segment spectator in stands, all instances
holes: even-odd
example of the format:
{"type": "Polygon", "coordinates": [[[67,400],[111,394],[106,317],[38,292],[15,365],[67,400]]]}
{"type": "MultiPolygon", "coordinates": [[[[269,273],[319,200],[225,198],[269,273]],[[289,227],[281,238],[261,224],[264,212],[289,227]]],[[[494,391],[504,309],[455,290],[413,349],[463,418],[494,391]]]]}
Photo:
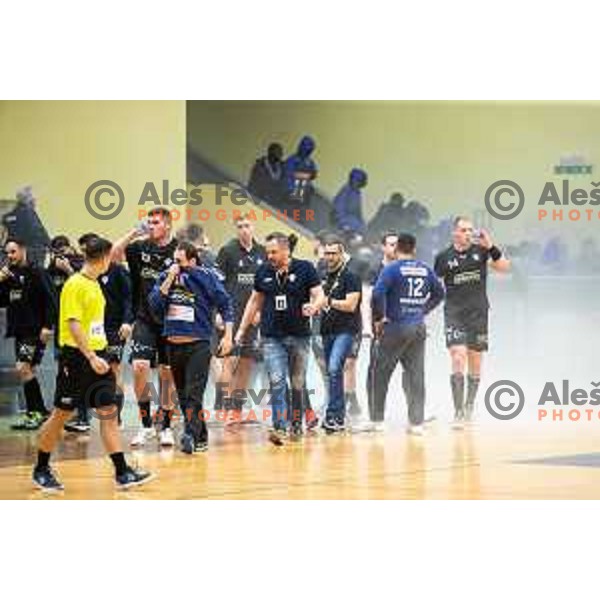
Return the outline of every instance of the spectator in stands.
{"type": "Polygon", "coordinates": [[[357,168],[353,168],[349,175],[348,181],[340,190],[333,200],[333,206],[336,228],[341,231],[345,237],[363,236],[366,230],[366,226],[362,214],[362,190],[367,184],[367,174],[364,170],[357,168]]]}
{"type": "Polygon", "coordinates": [[[378,244],[383,234],[387,231],[391,229],[398,231],[404,231],[404,215],[406,202],[404,196],[398,192],[393,192],[388,201],[380,205],[376,213],[368,224],[368,242],[378,244]]]}
{"type": "Polygon", "coordinates": [[[20,239],[28,246],[28,263],[42,267],[46,256],[46,250],[50,242],[50,238],[36,211],[36,200],[33,194],[31,185],[27,185],[16,191],[17,205],[2,218],[2,223],[6,229],[8,237],[20,239]]]}
{"type": "Polygon", "coordinates": [[[278,204],[285,192],[286,187],[283,158],[283,147],[278,143],[271,143],[268,147],[267,154],[257,159],[252,169],[248,183],[248,189],[253,196],[278,204]]]}
{"type": "Polygon", "coordinates": [[[317,176],[318,170],[316,163],[311,157],[316,145],[314,139],[309,136],[303,136],[299,143],[296,153],[287,158],[285,162],[285,175],[288,197],[291,201],[296,202],[309,203],[310,199],[314,190],[312,183],[317,176]]]}

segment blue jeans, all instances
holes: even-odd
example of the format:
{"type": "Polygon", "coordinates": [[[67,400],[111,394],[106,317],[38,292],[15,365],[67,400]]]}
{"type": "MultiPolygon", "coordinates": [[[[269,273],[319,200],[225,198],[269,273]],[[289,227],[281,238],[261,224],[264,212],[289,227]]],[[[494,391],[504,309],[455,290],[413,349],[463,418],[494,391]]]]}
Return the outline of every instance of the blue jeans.
{"type": "Polygon", "coordinates": [[[304,337],[287,336],[282,338],[266,337],[263,341],[264,358],[270,385],[273,426],[277,428],[286,428],[289,418],[286,400],[288,379],[291,385],[291,422],[296,423],[302,423],[303,411],[303,395],[310,342],[310,338],[304,337]]]}
{"type": "Polygon", "coordinates": [[[322,336],[328,386],[328,402],[326,412],[326,419],[345,419],[344,373],[344,367],[347,359],[351,352],[354,338],[354,334],[350,333],[341,333],[322,336]]]}

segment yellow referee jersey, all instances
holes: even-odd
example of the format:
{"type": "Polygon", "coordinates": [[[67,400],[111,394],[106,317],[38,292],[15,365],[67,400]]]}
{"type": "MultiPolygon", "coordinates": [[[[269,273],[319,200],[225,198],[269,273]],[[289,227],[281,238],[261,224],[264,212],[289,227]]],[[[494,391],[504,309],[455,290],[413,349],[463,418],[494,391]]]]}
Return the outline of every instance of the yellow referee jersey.
{"type": "Polygon", "coordinates": [[[100,286],[98,282],[80,273],[76,273],[69,278],[64,285],[60,298],[59,327],[59,342],[60,346],[78,347],[71,333],[69,326],[69,320],[73,319],[78,321],[87,337],[88,345],[91,350],[97,351],[105,349],[107,345],[107,341],[104,329],[104,322],[105,300],[100,286]]]}

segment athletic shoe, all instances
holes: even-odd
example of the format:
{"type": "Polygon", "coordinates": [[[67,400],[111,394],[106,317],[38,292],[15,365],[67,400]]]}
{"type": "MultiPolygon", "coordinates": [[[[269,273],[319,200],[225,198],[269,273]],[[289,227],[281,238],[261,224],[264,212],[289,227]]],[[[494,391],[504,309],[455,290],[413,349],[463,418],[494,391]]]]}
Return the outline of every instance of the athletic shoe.
{"type": "Polygon", "coordinates": [[[130,443],[131,446],[136,447],[145,446],[146,442],[151,440],[155,438],[157,434],[155,429],[152,427],[147,428],[141,427],[130,443]]]}
{"type": "Polygon", "coordinates": [[[31,413],[26,413],[10,426],[11,430],[20,431],[29,430],[31,425],[31,413]]]}
{"type": "Polygon", "coordinates": [[[172,431],[169,427],[160,431],[159,438],[159,442],[162,447],[171,447],[175,445],[175,439],[172,431]]]}
{"type": "Polygon", "coordinates": [[[195,444],[194,451],[197,453],[202,453],[208,451],[208,442],[198,442],[195,444]]]}
{"type": "Polygon", "coordinates": [[[34,469],[32,476],[34,486],[47,493],[57,493],[64,490],[64,486],[55,476],[50,467],[48,467],[41,469],[34,469]]]}
{"type": "Polygon", "coordinates": [[[285,440],[288,436],[286,428],[282,428],[276,427],[278,428],[272,428],[269,432],[268,438],[270,442],[277,446],[284,446],[285,440]]]}
{"type": "Polygon", "coordinates": [[[68,421],[64,426],[65,431],[75,433],[89,433],[91,427],[88,422],[77,420],[72,421],[68,421]]]}
{"type": "Polygon", "coordinates": [[[319,419],[315,411],[306,411],[306,432],[310,432],[314,430],[318,427],[319,423],[319,419]]]}
{"type": "Polygon", "coordinates": [[[410,435],[414,436],[421,437],[424,435],[424,429],[423,425],[409,425],[407,429],[407,433],[410,435]]]}
{"type": "Polygon", "coordinates": [[[345,429],[345,425],[343,419],[337,419],[330,417],[324,420],[322,427],[327,434],[334,434],[343,432],[345,429]]]}
{"type": "Polygon", "coordinates": [[[129,466],[128,465],[124,473],[116,476],[115,480],[118,489],[122,489],[124,490],[143,485],[156,478],[155,475],[149,472],[129,466]]]}

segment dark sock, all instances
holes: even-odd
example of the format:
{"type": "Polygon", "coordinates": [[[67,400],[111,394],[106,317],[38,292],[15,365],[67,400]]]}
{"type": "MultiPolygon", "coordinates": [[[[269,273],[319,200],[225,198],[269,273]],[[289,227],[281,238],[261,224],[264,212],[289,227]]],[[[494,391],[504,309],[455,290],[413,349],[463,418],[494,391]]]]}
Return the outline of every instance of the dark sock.
{"type": "Polygon", "coordinates": [[[77,410],[78,420],[83,423],[89,423],[89,416],[87,404],[85,398],[79,398],[77,405],[77,410]]]}
{"type": "Polygon", "coordinates": [[[464,375],[461,373],[453,373],[450,377],[450,381],[453,399],[454,404],[455,412],[462,412],[464,404],[464,375]]]}
{"type": "Polygon", "coordinates": [[[38,451],[37,463],[35,467],[36,471],[47,469],[49,466],[49,462],[51,454],[43,451],[38,451]]]}
{"type": "Polygon", "coordinates": [[[171,426],[171,412],[170,410],[162,409],[162,429],[169,429],[171,426]]]}
{"type": "Polygon", "coordinates": [[[43,414],[47,414],[47,410],[45,407],[38,380],[35,376],[32,379],[24,383],[23,387],[26,404],[26,408],[27,412],[39,412],[43,414]]]}
{"type": "Polygon", "coordinates": [[[114,465],[117,477],[124,474],[127,469],[127,465],[123,451],[110,454],[110,457],[114,465]]]}
{"type": "Polygon", "coordinates": [[[473,406],[478,389],[480,381],[480,377],[476,376],[468,375],[467,378],[467,386],[466,405],[473,406]]]}
{"type": "Polygon", "coordinates": [[[138,403],[140,415],[142,421],[143,427],[148,428],[152,427],[151,406],[150,401],[144,401],[138,403]]]}

